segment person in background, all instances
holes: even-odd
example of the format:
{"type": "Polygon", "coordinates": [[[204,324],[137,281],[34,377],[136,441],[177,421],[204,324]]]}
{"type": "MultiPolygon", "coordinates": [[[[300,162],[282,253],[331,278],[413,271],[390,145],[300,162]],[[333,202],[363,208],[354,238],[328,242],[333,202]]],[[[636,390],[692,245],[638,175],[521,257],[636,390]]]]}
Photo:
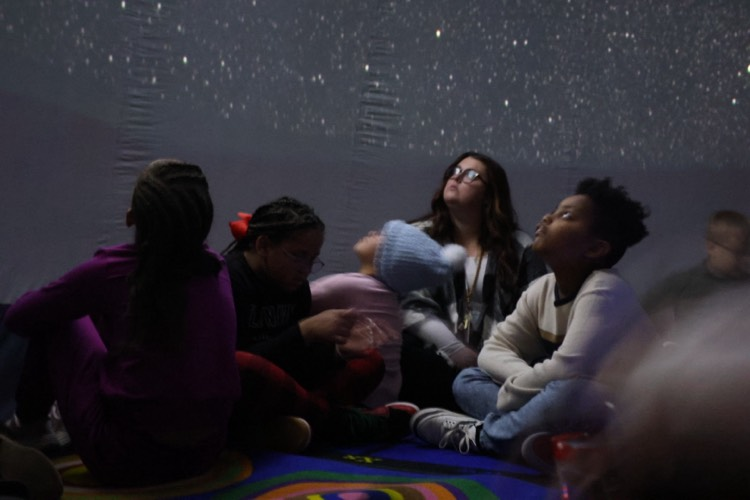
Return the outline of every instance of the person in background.
{"type": "Polygon", "coordinates": [[[308,276],[322,267],[319,255],[324,240],[325,225],[311,207],[291,197],[282,197],[258,207],[253,214],[242,214],[240,219],[230,224],[235,241],[225,252],[232,284],[237,325],[237,360],[241,370],[242,397],[235,409],[230,430],[232,444],[240,448],[267,447],[282,451],[299,452],[305,450],[315,436],[320,443],[341,443],[388,440],[408,435],[408,419],[415,409],[412,405],[385,406],[366,412],[357,408],[382,380],[385,368],[382,356],[374,348],[347,358],[341,356],[337,347],[347,342],[355,325],[362,320],[361,314],[353,309],[326,309],[314,315],[311,311],[311,296],[308,276]]]}
{"type": "Polygon", "coordinates": [[[468,255],[464,268],[455,273],[453,279],[439,286],[412,292],[403,299],[404,325],[402,360],[403,383],[400,398],[424,406],[438,406],[457,409],[451,388],[457,373],[463,368],[476,366],[477,355],[495,325],[512,312],[521,293],[531,281],[547,272],[545,265],[529,246],[532,239],[519,229],[506,173],[500,164],[482,153],[465,152],[457,157],[444,172],[441,185],[433,196],[430,213],[414,223],[440,244],[454,243],[464,247],[468,255]]]}
{"type": "Polygon", "coordinates": [[[695,310],[708,298],[714,294],[747,285],[750,281],[750,223],[744,214],[731,210],[719,210],[710,215],[705,237],[706,257],[702,262],[687,269],[669,275],[654,286],[642,297],[642,303],[656,325],[661,334],[673,340],[675,332],[672,328],[676,321],[695,310]]]}
{"type": "Polygon", "coordinates": [[[455,269],[462,268],[466,253],[462,246],[451,244],[441,246],[419,229],[403,221],[394,220],[386,223],[379,232],[372,232],[358,241],[353,248],[360,262],[359,272],[333,274],[319,278],[311,282],[313,313],[335,308],[347,308],[357,310],[361,315],[361,320],[354,328],[351,336],[346,343],[339,346],[339,352],[349,356],[356,356],[370,348],[377,348],[385,360],[385,376],[379,385],[364,401],[365,406],[376,407],[398,400],[401,384],[401,368],[400,364],[402,317],[399,298],[412,290],[441,285],[451,277],[455,269]]]}
{"type": "Polygon", "coordinates": [[[611,493],[608,498],[639,499],[703,499],[708,498],[739,499],[750,498],[750,433],[746,430],[750,417],[750,401],[747,396],[750,385],[750,365],[746,360],[750,347],[750,284],[716,292],[706,299],[703,308],[685,313],[675,324],[677,341],[667,346],[657,343],[644,352],[633,353],[626,349],[619,349],[613,356],[637,359],[627,371],[617,370],[613,374],[606,364],[600,375],[602,379],[616,379],[620,388],[614,401],[618,411],[604,432],[592,437],[592,447],[596,455],[595,467],[586,466],[586,455],[571,465],[578,466],[579,483],[589,489],[598,484],[611,493]]]}
{"type": "Polygon", "coordinates": [[[588,179],[580,182],[574,194],[562,200],[556,209],[542,218],[537,227],[533,248],[553,271],[533,282],[521,297],[514,312],[495,328],[480,352],[477,367],[464,369],[452,386],[458,403],[466,415],[439,408],[424,408],[411,419],[414,435],[429,443],[441,447],[453,447],[463,453],[487,453],[511,458],[520,450],[529,464],[539,465],[543,458],[551,456],[551,435],[570,432],[595,432],[606,424],[610,411],[606,404],[607,389],[595,379],[598,369],[609,353],[624,341],[632,342],[636,336],[648,343],[652,335],[650,323],[633,290],[612,268],[629,248],[648,235],[643,220],[649,214],[641,204],[631,199],[623,187],[613,187],[608,179],[588,179]]]}
{"type": "Polygon", "coordinates": [[[106,485],[135,487],[184,479],[208,471],[225,448],[229,418],[240,391],[238,370],[234,360],[236,328],[229,277],[223,259],[204,244],[213,221],[213,206],[206,179],[200,167],[175,160],[163,159],[152,162],[138,177],[126,217],[127,226],[135,226],[135,242],[99,249],[92,258],[41,289],[24,294],[8,309],[5,318],[7,328],[29,338],[26,360],[16,395],[16,413],[1,431],[21,444],[42,443],[49,437],[46,422],[54,400],[76,452],[95,479],[106,485]]]}

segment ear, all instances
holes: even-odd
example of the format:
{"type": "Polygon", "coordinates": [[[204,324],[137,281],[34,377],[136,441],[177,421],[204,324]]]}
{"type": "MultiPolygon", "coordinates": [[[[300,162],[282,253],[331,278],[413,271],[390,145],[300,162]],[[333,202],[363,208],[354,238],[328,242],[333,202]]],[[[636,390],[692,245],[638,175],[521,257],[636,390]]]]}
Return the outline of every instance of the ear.
{"type": "Polygon", "coordinates": [[[262,235],[257,237],[254,244],[255,252],[259,255],[264,257],[268,256],[272,249],[273,244],[269,237],[265,235],[262,235]]]}
{"type": "Polygon", "coordinates": [[[135,225],[135,218],[133,213],[132,208],[129,208],[126,213],[126,225],[127,227],[131,227],[135,225]]]}
{"type": "Polygon", "coordinates": [[[593,243],[585,253],[584,255],[588,258],[592,260],[597,260],[601,259],[611,252],[611,245],[607,241],[600,239],[595,239],[593,243]]]}

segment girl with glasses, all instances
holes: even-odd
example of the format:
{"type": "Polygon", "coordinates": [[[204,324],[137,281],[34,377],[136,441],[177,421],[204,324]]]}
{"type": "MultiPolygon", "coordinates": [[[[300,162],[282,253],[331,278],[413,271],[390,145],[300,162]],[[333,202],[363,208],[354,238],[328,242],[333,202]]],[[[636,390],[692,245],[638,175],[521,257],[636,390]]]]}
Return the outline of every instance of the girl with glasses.
{"type": "Polygon", "coordinates": [[[343,358],[335,348],[347,341],[360,315],[351,309],[327,309],[312,315],[309,274],[322,265],[318,258],[324,239],[325,225],[311,207],[292,198],[283,197],[258,207],[253,214],[241,214],[241,219],[230,224],[235,241],[225,252],[231,278],[237,321],[237,359],[241,369],[242,397],[236,408],[230,431],[233,443],[242,448],[266,447],[282,451],[299,452],[306,448],[312,437],[329,442],[350,442],[388,439],[408,433],[408,415],[385,407],[372,414],[354,409],[380,384],[385,369],[382,357],[374,348],[350,358],[343,358]]]}
{"type": "Polygon", "coordinates": [[[403,381],[400,398],[424,406],[456,407],[451,388],[453,381],[459,370],[476,365],[477,354],[492,328],[513,310],[520,294],[533,279],[547,273],[543,262],[529,247],[532,238],[519,230],[506,173],[500,164],[488,156],[477,152],[465,152],[457,157],[446,169],[440,186],[432,198],[430,213],[414,222],[440,244],[455,243],[464,247],[469,257],[464,267],[442,286],[409,293],[402,302],[405,323],[401,361],[403,381]]]}

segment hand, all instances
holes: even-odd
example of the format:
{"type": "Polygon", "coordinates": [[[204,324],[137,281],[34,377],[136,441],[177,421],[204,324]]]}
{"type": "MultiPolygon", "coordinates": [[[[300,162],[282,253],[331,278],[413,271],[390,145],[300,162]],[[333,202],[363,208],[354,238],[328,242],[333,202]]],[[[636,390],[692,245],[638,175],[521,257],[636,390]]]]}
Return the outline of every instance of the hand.
{"type": "Polygon", "coordinates": [[[319,342],[342,344],[348,340],[351,334],[352,328],[361,314],[352,309],[328,309],[310,317],[306,318],[299,323],[301,333],[306,342],[310,343],[319,342]]]}
{"type": "Polygon", "coordinates": [[[437,351],[448,363],[450,365],[460,369],[477,366],[477,361],[478,353],[473,349],[467,346],[460,341],[456,341],[437,351]]]}
{"type": "Polygon", "coordinates": [[[459,369],[463,369],[469,367],[473,367],[477,366],[478,353],[474,350],[468,347],[464,346],[464,347],[451,355],[451,359],[453,362],[455,367],[459,369]]]}
{"type": "Polygon", "coordinates": [[[384,341],[388,340],[387,334],[381,330],[375,322],[366,316],[362,315],[355,323],[351,330],[350,336],[345,343],[336,345],[336,349],[340,356],[346,359],[365,356],[377,346],[381,345],[384,341]]]}

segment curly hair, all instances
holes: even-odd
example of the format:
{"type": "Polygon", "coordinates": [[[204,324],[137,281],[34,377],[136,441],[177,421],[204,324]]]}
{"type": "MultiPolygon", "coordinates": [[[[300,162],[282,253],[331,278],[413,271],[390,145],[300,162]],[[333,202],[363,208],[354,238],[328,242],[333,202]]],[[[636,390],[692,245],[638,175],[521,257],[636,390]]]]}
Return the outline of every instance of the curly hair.
{"type": "Polygon", "coordinates": [[[472,151],[468,151],[459,155],[447,168],[440,187],[434,194],[431,203],[432,212],[420,219],[431,221],[432,225],[426,230],[429,235],[442,244],[455,242],[455,230],[449,209],[443,197],[444,188],[450,177],[451,170],[465,158],[470,157],[479,161],[486,166],[486,192],[482,207],[482,221],[479,242],[484,250],[492,252],[496,260],[498,282],[504,286],[512,286],[516,284],[519,259],[515,245],[514,234],[518,229],[517,215],[512,203],[510,188],[506,172],[499,163],[487,155],[472,151]]]}
{"type": "Polygon", "coordinates": [[[594,202],[594,223],[592,228],[593,234],[610,244],[611,250],[603,262],[606,267],[611,267],[617,263],[624,254],[627,248],[639,242],[649,234],[643,220],[648,217],[650,213],[648,208],[644,207],[641,203],[631,199],[623,186],[612,186],[610,178],[599,179],[587,178],[579,182],[575,194],[588,196],[594,202]]]}

